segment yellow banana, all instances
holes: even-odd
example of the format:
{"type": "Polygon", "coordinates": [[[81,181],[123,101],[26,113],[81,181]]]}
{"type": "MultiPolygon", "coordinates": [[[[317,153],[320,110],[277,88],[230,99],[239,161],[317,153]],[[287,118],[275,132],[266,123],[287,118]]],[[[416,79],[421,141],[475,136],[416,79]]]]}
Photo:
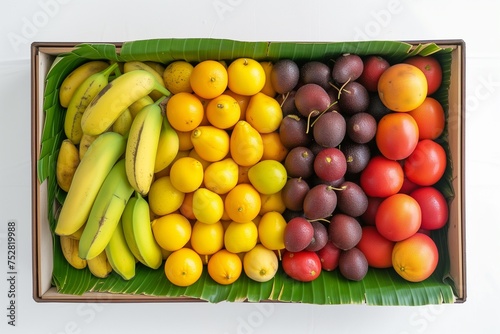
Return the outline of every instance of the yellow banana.
{"type": "Polygon", "coordinates": [[[81,84],[75,92],[70,101],[66,112],[64,124],[64,130],[66,135],[73,143],[78,144],[82,137],[83,133],[81,123],[82,115],[95,96],[108,84],[109,76],[118,66],[116,63],[109,66],[104,70],[92,75],[81,84]]]}
{"type": "Polygon", "coordinates": [[[65,258],[70,265],[77,269],[84,269],[87,265],[87,260],[82,259],[78,256],[78,252],[79,240],[75,239],[68,236],[60,236],[60,241],[62,252],[65,258]]]}
{"type": "Polygon", "coordinates": [[[136,261],[135,257],[129,248],[126,242],[124,234],[121,220],[120,220],[108,244],[105,249],[106,254],[109,262],[114,271],[118,274],[125,280],[129,280],[135,276],[136,261]]]}
{"type": "Polygon", "coordinates": [[[163,259],[162,252],[154,237],[151,225],[149,205],[147,201],[137,192],[128,202],[122,217],[123,230],[127,244],[134,255],[141,263],[153,269],[157,269],[161,266],[163,259]]]}
{"type": "Polygon", "coordinates": [[[124,136],[127,135],[130,129],[133,119],[133,118],[132,114],[128,108],[117,118],[117,120],[113,123],[112,127],[112,131],[119,133],[124,136]]]}
{"type": "MultiPolygon", "coordinates": [[[[130,61],[124,63],[124,71],[125,73],[136,70],[144,70],[152,74],[161,86],[165,87],[163,76],[158,73],[157,69],[143,62],[137,61],[130,61]]],[[[163,94],[157,90],[153,90],[149,95],[154,100],[161,98],[163,94]]]]}
{"type": "Polygon", "coordinates": [[[163,117],[162,127],[160,135],[158,142],[157,152],[155,162],[154,172],[156,173],[164,169],[171,164],[177,155],[179,148],[179,138],[177,133],[170,125],[166,117],[163,117]]]}
{"type": "Polygon", "coordinates": [[[158,62],[150,61],[144,61],[144,64],[155,70],[163,79],[163,73],[165,69],[165,66],[162,64],[158,62]]]}
{"type": "Polygon", "coordinates": [[[123,112],[133,103],[156,89],[166,96],[170,96],[170,92],[159,83],[152,74],[144,70],[135,70],[123,74],[112,81],[94,98],[85,111],[82,117],[81,123],[83,132],[92,135],[98,135],[106,131],[123,112]]]}
{"type": "Polygon", "coordinates": [[[138,114],[138,112],[148,105],[153,104],[154,102],[154,100],[148,95],[144,97],[131,104],[129,108],[128,108],[131,113],[133,118],[138,114]]]}
{"type": "Polygon", "coordinates": [[[59,151],[57,160],[56,165],[56,177],[57,183],[62,190],[68,192],[74,175],[80,161],[78,148],[69,139],[65,139],[62,143],[59,151]]]}
{"type": "Polygon", "coordinates": [[[81,160],[91,144],[97,137],[98,136],[93,136],[85,134],[84,133],[79,144],[79,154],[80,160],[81,160]]]}
{"type": "Polygon", "coordinates": [[[95,61],[90,61],[81,65],[72,71],[63,81],[60,87],[59,92],[59,100],[62,107],[67,108],[72,97],[74,93],[77,89],[88,77],[105,69],[110,65],[104,61],[97,60],[95,61]]]}
{"type": "Polygon", "coordinates": [[[127,202],[134,191],[127,179],[125,171],[125,161],[122,159],[117,162],[111,170],[102,184],[94,202],[84,229],[79,242],[79,256],[84,259],[88,260],[95,257],[104,251],[116,228],[120,219],[127,202]]]}
{"type": "Polygon", "coordinates": [[[90,260],[87,260],[87,265],[91,273],[95,276],[99,278],[105,278],[112,272],[112,268],[107,258],[106,252],[103,251],[97,256],[90,260]]]}
{"type": "Polygon", "coordinates": [[[73,239],[80,240],[82,234],[85,227],[85,223],[83,226],[82,224],[82,227],[72,234],[66,237],[69,237],[73,239]]]}
{"type": "Polygon", "coordinates": [[[133,121],[128,135],[126,151],[125,150],[126,171],[128,180],[135,190],[144,196],[148,194],[153,179],[158,145],[162,126],[162,112],[160,104],[164,99],[160,99],[154,103],[145,107],[137,114],[133,121]]]}
{"type": "Polygon", "coordinates": [[[74,175],[73,180],[61,209],[55,229],[55,233],[59,235],[70,235],[76,232],[84,225],[87,220],[93,204],[99,190],[109,172],[125,151],[126,141],[124,137],[117,133],[112,132],[108,132],[99,136],[91,145],[81,161],[74,175]]]}

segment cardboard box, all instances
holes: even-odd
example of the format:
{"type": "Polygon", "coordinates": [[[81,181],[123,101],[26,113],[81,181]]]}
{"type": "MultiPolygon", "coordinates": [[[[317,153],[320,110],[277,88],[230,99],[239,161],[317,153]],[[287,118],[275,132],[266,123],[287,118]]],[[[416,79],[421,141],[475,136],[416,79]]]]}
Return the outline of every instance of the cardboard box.
{"type": "MultiPolygon", "coordinates": [[[[52,278],[54,246],[53,237],[48,222],[47,181],[39,183],[37,164],[41,153],[41,137],[45,122],[44,101],[44,92],[46,75],[58,56],[75,49],[77,43],[47,43],[37,42],[32,45],[31,61],[32,69],[31,78],[32,100],[32,182],[33,186],[32,203],[33,271],[33,298],[38,302],[71,302],[92,301],[121,302],[196,301],[200,299],[178,297],[174,298],[148,296],[139,294],[131,295],[96,292],[87,292],[81,295],[69,295],[59,293],[55,287],[52,278]]],[[[465,89],[465,43],[460,40],[450,40],[448,41],[412,41],[407,43],[414,45],[433,43],[441,47],[451,49],[451,63],[450,84],[448,96],[448,109],[449,153],[451,157],[453,167],[452,184],[455,195],[450,204],[450,215],[447,235],[449,256],[449,275],[453,285],[454,299],[456,303],[464,302],[467,296],[466,281],[465,238],[465,89]]],[[[325,43],[300,43],[300,47],[306,48],[320,45],[324,47],[325,43]]],[[[123,45],[122,43],[113,43],[119,53],[123,45]]]]}

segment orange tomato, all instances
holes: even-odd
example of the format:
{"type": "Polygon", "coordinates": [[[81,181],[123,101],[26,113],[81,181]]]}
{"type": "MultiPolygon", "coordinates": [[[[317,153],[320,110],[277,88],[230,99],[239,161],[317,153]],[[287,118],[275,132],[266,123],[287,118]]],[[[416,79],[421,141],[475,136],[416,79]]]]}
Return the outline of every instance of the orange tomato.
{"type": "Polygon", "coordinates": [[[437,247],[433,240],[428,236],[422,233],[417,233],[412,236],[395,244],[392,255],[392,259],[393,267],[398,274],[406,280],[413,282],[420,282],[430,277],[437,267],[439,256],[437,247]]]}
{"type": "Polygon", "coordinates": [[[383,104],[388,108],[394,111],[401,112],[406,112],[417,108],[425,99],[427,95],[427,80],[423,72],[417,67],[413,65],[403,63],[399,63],[391,66],[383,72],[378,81],[378,94],[383,104]]]}
{"type": "Polygon", "coordinates": [[[408,112],[415,120],[418,126],[419,130],[419,140],[426,139],[435,139],[439,137],[442,133],[444,129],[445,123],[445,114],[442,105],[435,99],[431,97],[427,97],[421,105],[415,109],[408,112]]]}
{"type": "Polygon", "coordinates": [[[387,239],[393,241],[401,241],[413,235],[420,229],[421,223],[421,210],[417,201],[409,195],[400,193],[388,197],[381,202],[378,208],[375,218],[375,224],[378,232],[387,239]]]}

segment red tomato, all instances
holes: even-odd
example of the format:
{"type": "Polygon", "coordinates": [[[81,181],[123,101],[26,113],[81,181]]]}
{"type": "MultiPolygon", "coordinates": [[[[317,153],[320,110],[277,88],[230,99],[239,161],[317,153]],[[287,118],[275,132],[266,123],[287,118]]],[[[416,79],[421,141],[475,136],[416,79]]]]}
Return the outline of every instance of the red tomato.
{"type": "Polygon", "coordinates": [[[417,189],[410,193],[410,196],[416,200],[421,208],[422,214],[421,228],[428,230],[435,230],[444,226],[448,220],[449,212],[447,201],[441,192],[433,186],[425,186],[417,189]]]}
{"type": "Polygon", "coordinates": [[[411,181],[406,177],[404,177],[404,181],[402,186],[399,192],[402,193],[409,194],[414,190],[420,187],[420,186],[411,181]]]}
{"type": "Polygon", "coordinates": [[[442,69],[440,64],[438,60],[431,56],[414,56],[404,60],[404,63],[411,64],[419,68],[424,74],[427,80],[428,84],[428,95],[430,95],[437,91],[437,89],[441,86],[442,80],[442,69]]]}
{"type": "Polygon", "coordinates": [[[327,244],[317,252],[321,262],[322,270],[331,271],[335,270],[338,266],[339,258],[342,251],[331,242],[327,242],[327,244]]]}
{"type": "Polygon", "coordinates": [[[380,77],[385,70],[390,67],[390,63],[385,59],[381,56],[371,55],[363,59],[363,71],[361,75],[357,80],[360,83],[370,92],[377,92],[378,81],[380,77]]]}
{"type": "Polygon", "coordinates": [[[362,229],[362,237],[356,247],[363,252],[368,262],[369,266],[376,268],[388,268],[392,267],[392,253],[395,242],[387,239],[378,232],[375,226],[364,226],[362,229]]]}
{"type": "Polygon", "coordinates": [[[398,274],[405,279],[412,282],[419,282],[424,280],[430,276],[435,270],[437,266],[439,258],[439,255],[437,247],[433,240],[427,235],[421,233],[417,233],[409,238],[396,243],[394,247],[392,257],[393,267],[398,274]]]}
{"type": "Polygon", "coordinates": [[[399,162],[385,158],[387,157],[379,155],[380,156],[375,156],[370,160],[365,168],[361,173],[360,178],[360,185],[367,196],[374,197],[386,197],[397,193],[401,188],[403,183],[404,177],[403,169],[399,162]]]}
{"type": "Polygon", "coordinates": [[[405,175],[409,180],[421,186],[429,186],[435,184],[443,175],[445,171],[447,162],[446,153],[443,147],[435,141],[427,139],[420,140],[413,152],[404,162],[404,166],[403,166],[405,175]]]}
{"type": "Polygon", "coordinates": [[[423,103],[418,107],[412,111],[408,112],[415,120],[418,126],[419,132],[419,139],[435,139],[439,137],[442,133],[444,129],[445,123],[445,114],[442,105],[438,101],[431,97],[426,97],[423,103]]]}
{"type": "Polygon", "coordinates": [[[379,206],[376,216],[376,228],[379,233],[386,238],[392,241],[401,241],[411,236],[417,232],[421,225],[421,210],[417,201],[409,195],[405,194],[399,193],[386,198],[379,206]]]}
{"type": "Polygon", "coordinates": [[[293,252],[285,251],[283,255],[282,264],[283,269],[287,275],[296,280],[304,282],[308,282],[314,280],[320,275],[322,268],[320,259],[316,252],[309,251],[305,251],[293,252]]]}
{"type": "Polygon", "coordinates": [[[391,113],[382,117],[378,124],[375,139],[378,148],[383,155],[389,159],[396,160],[401,160],[406,158],[414,151],[419,139],[419,129],[417,123],[413,117],[406,113],[401,113],[391,113]]]}
{"type": "Polygon", "coordinates": [[[368,204],[367,208],[364,213],[360,216],[361,221],[365,224],[368,225],[375,225],[375,218],[378,207],[383,200],[385,198],[375,197],[368,197],[368,204]]]}

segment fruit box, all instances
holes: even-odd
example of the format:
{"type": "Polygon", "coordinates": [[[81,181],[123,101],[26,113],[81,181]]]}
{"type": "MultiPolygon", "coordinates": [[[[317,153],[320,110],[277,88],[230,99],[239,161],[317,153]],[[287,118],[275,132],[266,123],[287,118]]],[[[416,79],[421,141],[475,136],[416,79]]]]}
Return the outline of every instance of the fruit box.
{"type": "Polygon", "coordinates": [[[446,303],[460,303],[466,301],[465,217],[465,43],[461,40],[417,41],[406,42],[390,41],[373,41],[333,43],[303,42],[249,42],[209,39],[163,39],[121,43],[91,44],[34,42],[31,49],[32,129],[32,214],[33,298],[38,302],[73,302],[92,301],[115,302],[237,301],[258,302],[262,301],[322,304],[418,305],[446,303]],[[364,280],[358,282],[345,280],[337,271],[323,273],[313,282],[305,283],[291,280],[281,269],[270,282],[257,283],[243,276],[230,286],[217,285],[205,272],[199,280],[191,287],[181,288],[170,284],[163,273],[163,266],[155,271],[145,267],[137,270],[136,277],[127,282],[113,274],[104,279],[93,277],[87,269],[77,270],[64,263],[58,238],[54,238],[55,215],[65,195],[57,186],[53,176],[58,149],[64,136],[62,128],[64,110],[57,101],[58,89],[63,77],[83,62],[93,59],[154,61],[166,64],[178,58],[193,62],[209,59],[229,60],[243,57],[274,61],[281,58],[291,58],[298,61],[331,59],[347,52],[361,55],[378,54],[384,56],[392,63],[399,62],[410,55],[434,55],[443,66],[443,85],[435,97],[443,104],[447,118],[447,125],[445,131],[448,168],[441,186],[449,201],[450,214],[448,224],[433,236],[438,246],[440,262],[434,274],[428,279],[419,283],[411,283],[403,280],[391,269],[370,269],[364,280]]]}

